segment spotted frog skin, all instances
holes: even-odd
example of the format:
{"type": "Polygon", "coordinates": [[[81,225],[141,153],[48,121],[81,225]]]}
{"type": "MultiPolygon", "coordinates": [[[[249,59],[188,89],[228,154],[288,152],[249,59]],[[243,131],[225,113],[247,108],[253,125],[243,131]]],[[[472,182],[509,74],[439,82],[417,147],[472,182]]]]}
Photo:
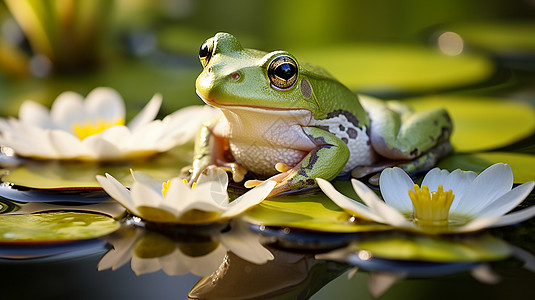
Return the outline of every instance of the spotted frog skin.
{"type": "Polygon", "coordinates": [[[206,104],[219,108],[222,113],[221,117],[205,122],[196,141],[194,160],[190,175],[194,181],[204,169],[211,165],[217,165],[232,172],[234,181],[242,182],[247,172],[255,179],[246,181],[244,186],[252,187],[267,179],[278,181],[272,195],[316,186],[315,178],[333,179],[341,173],[361,177],[378,172],[388,166],[399,165],[408,171],[431,167],[438,159],[451,151],[449,139],[452,128],[451,120],[445,110],[439,109],[414,114],[407,106],[394,102],[385,102],[369,97],[356,95],[323,69],[301,61],[286,51],[266,52],[243,48],[235,37],[226,33],[219,33],[202,44],[199,55],[203,70],[196,80],[196,92],[206,104]]]}

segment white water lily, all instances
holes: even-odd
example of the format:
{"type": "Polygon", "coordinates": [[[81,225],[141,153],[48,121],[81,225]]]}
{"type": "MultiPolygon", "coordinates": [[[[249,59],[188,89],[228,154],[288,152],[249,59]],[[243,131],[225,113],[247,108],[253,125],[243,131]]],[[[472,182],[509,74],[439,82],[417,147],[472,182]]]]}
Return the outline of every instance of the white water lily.
{"type": "Polygon", "coordinates": [[[191,140],[196,133],[202,121],[219,112],[206,106],[192,106],[177,111],[167,116],[162,120],[154,120],[161,106],[162,98],[160,94],[155,95],[136,117],[125,125],[125,107],[123,99],[118,92],[110,88],[100,87],[90,92],[85,99],[79,94],[72,92],[64,92],[56,98],[50,110],[38,103],[28,100],[21,105],[18,118],[0,119],[0,144],[11,148],[20,156],[44,159],[103,161],[141,157],[167,151],[176,146],[191,140]]]}
{"type": "Polygon", "coordinates": [[[195,224],[215,222],[232,218],[263,201],[269,194],[277,183],[273,181],[267,181],[230,202],[227,192],[228,177],[225,171],[220,168],[208,168],[201,175],[193,187],[183,180],[177,177],[173,178],[166,182],[160,182],[141,172],[133,172],[134,182],[129,190],[109,174],[105,176],[98,175],[97,179],[99,183],[108,194],[119,202],[133,214],[147,221],[166,223],[195,224]]]}
{"type": "Polygon", "coordinates": [[[366,205],[349,198],[338,192],[328,181],[318,178],[317,182],[325,194],[348,213],[363,219],[391,225],[398,228],[427,233],[453,233],[477,231],[485,228],[512,225],[523,221],[535,216],[535,206],[509,213],[529,195],[535,185],[533,181],[527,182],[512,189],[513,183],[513,174],[509,165],[499,163],[491,166],[478,175],[474,172],[457,170],[450,172],[436,168],[427,173],[423,180],[421,190],[404,171],[399,168],[387,168],[380,175],[380,188],[384,202],[368,187],[363,183],[357,180],[352,180],[353,187],[358,195],[366,205]]]}
{"type": "Polygon", "coordinates": [[[116,270],[131,260],[131,268],[137,276],[162,270],[169,275],[179,275],[190,273],[203,277],[208,276],[217,270],[221,264],[225,264],[225,258],[229,251],[249,262],[260,265],[274,259],[273,254],[260,243],[261,236],[250,231],[246,223],[233,221],[229,231],[221,232],[215,229],[202,235],[194,236],[189,240],[174,239],[138,226],[132,227],[126,227],[106,238],[114,247],[104,255],[98,264],[98,271],[109,269],[116,270]]]}

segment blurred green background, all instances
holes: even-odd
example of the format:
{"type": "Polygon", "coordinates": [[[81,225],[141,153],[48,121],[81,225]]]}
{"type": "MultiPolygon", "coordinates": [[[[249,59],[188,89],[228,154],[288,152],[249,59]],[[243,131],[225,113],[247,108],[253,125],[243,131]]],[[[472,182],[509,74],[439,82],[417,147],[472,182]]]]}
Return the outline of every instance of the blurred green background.
{"type": "Polygon", "coordinates": [[[224,31],[234,34],[245,47],[269,50],[285,49],[292,52],[299,58],[323,66],[354,90],[389,98],[431,94],[448,91],[473,91],[489,95],[506,95],[533,101],[533,70],[535,66],[535,3],[528,0],[506,1],[495,0],[479,1],[446,0],[434,1],[413,0],[403,1],[334,0],[282,1],[150,0],[60,0],[54,1],[32,0],[6,0],[0,3],[0,115],[16,115],[21,102],[27,98],[49,105],[61,91],[72,90],[85,94],[99,85],[116,88],[128,102],[127,107],[131,116],[157,91],[164,95],[163,114],[182,106],[201,103],[194,92],[194,81],[201,69],[196,52],[203,41],[217,32],[224,31]]]}

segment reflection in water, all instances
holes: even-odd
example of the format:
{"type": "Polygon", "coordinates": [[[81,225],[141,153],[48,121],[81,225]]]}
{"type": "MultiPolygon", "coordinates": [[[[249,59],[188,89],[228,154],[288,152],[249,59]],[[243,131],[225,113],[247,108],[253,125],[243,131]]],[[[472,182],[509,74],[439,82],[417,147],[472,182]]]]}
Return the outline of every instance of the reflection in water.
{"type": "Polygon", "coordinates": [[[206,228],[196,228],[195,234],[186,231],[182,232],[180,227],[171,227],[177,230],[173,234],[159,232],[136,226],[125,226],[106,240],[114,247],[104,255],[98,265],[98,270],[103,270],[111,268],[115,270],[130,261],[132,270],[138,275],[155,272],[161,269],[168,275],[181,275],[189,272],[199,276],[207,276],[216,270],[227,258],[227,252],[231,251],[237,256],[254,264],[263,264],[273,259],[273,255],[260,242],[260,236],[249,231],[246,224],[238,222],[231,222],[229,231],[225,227],[222,231],[220,226],[213,226],[206,228]]]}
{"type": "Polygon", "coordinates": [[[368,284],[368,290],[373,297],[380,297],[385,293],[397,282],[406,278],[436,278],[442,276],[467,272],[481,283],[490,284],[498,284],[502,277],[493,270],[490,263],[502,261],[511,256],[522,261],[525,269],[535,272],[535,257],[529,252],[519,248],[489,234],[460,237],[461,236],[402,236],[395,234],[388,235],[365,237],[345,247],[334,250],[328,253],[315,255],[315,259],[321,259],[346,262],[354,266],[349,273],[350,279],[358,270],[370,273],[368,284]]]}
{"type": "Polygon", "coordinates": [[[334,262],[315,260],[312,254],[302,254],[286,252],[280,250],[272,249],[275,259],[263,265],[251,264],[230,252],[224,263],[212,274],[200,280],[190,292],[188,297],[190,299],[307,299],[329,282],[343,273],[348,269],[348,265],[334,262]]]}

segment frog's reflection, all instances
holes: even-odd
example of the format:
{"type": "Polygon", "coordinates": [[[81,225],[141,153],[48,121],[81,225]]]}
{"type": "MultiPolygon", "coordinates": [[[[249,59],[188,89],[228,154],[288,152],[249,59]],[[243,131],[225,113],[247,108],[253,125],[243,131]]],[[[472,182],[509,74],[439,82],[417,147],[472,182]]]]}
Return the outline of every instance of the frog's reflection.
{"type": "Polygon", "coordinates": [[[181,275],[189,272],[199,276],[207,276],[218,269],[221,264],[227,259],[227,254],[230,250],[237,256],[253,264],[263,264],[274,258],[271,252],[260,243],[260,236],[250,231],[245,223],[234,221],[230,224],[230,230],[227,226],[222,230],[218,226],[194,230],[195,234],[183,232],[172,236],[137,226],[126,226],[108,238],[108,242],[114,247],[103,256],[98,265],[98,270],[117,269],[130,261],[132,270],[138,275],[155,272],[161,269],[168,275],[181,275]]]}
{"type": "Polygon", "coordinates": [[[230,252],[226,260],[212,275],[201,279],[192,289],[188,295],[188,299],[281,299],[307,299],[329,282],[349,269],[349,265],[337,262],[316,260],[313,254],[304,254],[288,252],[275,249],[270,249],[276,258],[263,265],[253,264],[230,252]]]}

